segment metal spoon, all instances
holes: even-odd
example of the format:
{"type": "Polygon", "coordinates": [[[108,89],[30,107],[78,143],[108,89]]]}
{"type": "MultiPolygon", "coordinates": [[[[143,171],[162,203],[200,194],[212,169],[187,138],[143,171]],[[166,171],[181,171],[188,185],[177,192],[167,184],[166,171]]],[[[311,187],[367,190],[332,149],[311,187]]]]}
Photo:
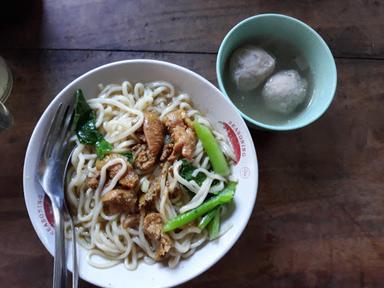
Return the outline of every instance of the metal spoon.
{"type": "Polygon", "coordinates": [[[13,125],[13,118],[9,111],[1,101],[0,104],[0,132],[9,128],[13,125]]]}
{"type": "MultiPolygon", "coordinates": [[[[77,251],[75,226],[66,201],[64,207],[70,223],[71,224],[72,240],[72,264],[73,268],[72,279],[72,288],[77,288],[78,286],[79,276],[77,260],[77,251]]],[[[66,191],[68,172],[68,168],[71,161],[73,150],[72,151],[69,156],[65,166],[65,173],[63,187],[64,187],[64,191],[66,191]]]]}

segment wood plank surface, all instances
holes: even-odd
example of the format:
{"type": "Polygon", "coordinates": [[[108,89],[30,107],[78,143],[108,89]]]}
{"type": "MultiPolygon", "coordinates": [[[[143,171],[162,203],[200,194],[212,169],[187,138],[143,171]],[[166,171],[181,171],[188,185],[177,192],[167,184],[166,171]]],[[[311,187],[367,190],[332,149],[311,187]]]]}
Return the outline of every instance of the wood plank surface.
{"type": "MultiPolygon", "coordinates": [[[[289,133],[276,133],[252,130],[258,156],[260,171],[260,183],[256,206],[246,230],[238,242],[222,260],[201,276],[187,283],[182,287],[357,287],[383,287],[384,279],[384,185],[382,173],[384,150],[384,93],[383,89],[384,61],[338,59],[337,64],[339,75],[337,95],[329,111],[318,121],[309,127],[289,133]]],[[[215,83],[215,55],[206,54],[82,51],[45,51],[2,49],[0,53],[8,60],[14,75],[14,90],[7,104],[15,117],[15,126],[10,130],[0,134],[0,202],[0,255],[1,261],[0,282],[3,287],[50,287],[53,260],[38,239],[28,218],[24,203],[22,185],[22,169],[25,151],[34,126],[44,109],[56,94],[69,82],[90,69],[112,61],[135,58],[154,58],[173,62],[190,68],[215,83]]],[[[93,287],[83,281],[80,287],[93,287]]]]}
{"type": "Polygon", "coordinates": [[[14,9],[3,9],[1,15],[10,21],[0,26],[1,40],[0,47],[5,48],[93,49],[117,50],[164,51],[215,53],[227,32],[239,21],[252,15],[271,12],[282,13],[301,19],[317,30],[329,44],[336,57],[361,57],[384,58],[384,2],[379,0],[359,0],[345,1],[323,0],[294,0],[290,1],[270,0],[266,1],[260,0],[229,0],[213,1],[201,0],[187,1],[162,0],[130,1],[110,0],[106,1],[94,0],[79,1],[75,0],[58,1],[54,0],[21,0],[8,2],[8,6],[13,4],[14,9]]]}

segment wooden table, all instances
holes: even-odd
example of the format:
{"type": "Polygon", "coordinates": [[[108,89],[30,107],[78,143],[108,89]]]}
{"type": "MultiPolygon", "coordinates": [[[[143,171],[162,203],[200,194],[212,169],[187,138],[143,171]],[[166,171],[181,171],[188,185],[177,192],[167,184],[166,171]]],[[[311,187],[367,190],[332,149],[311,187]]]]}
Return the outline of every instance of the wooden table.
{"type": "MultiPolygon", "coordinates": [[[[182,287],[384,287],[384,121],[384,3],[378,0],[346,1],[281,1],[209,0],[181,1],[68,0],[64,1],[47,0],[43,1],[18,1],[16,12],[7,10],[8,19],[0,25],[0,53],[7,60],[13,72],[14,84],[12,95],[7,103],[15,118],[14,128],[0,135],[0,260],[0,282],[2,287],[50,287],[53,260],[38,239],[28,218],[23,196],[22,179],[23,162],[29,138],[38,119],[49,102],[66,84],[91,68],[117,60],[137,58],[150,58],[170,61],[190,68],[216,84],[215,69],[216,52],[221,41],[229,29],[240,20],[255,14],[267,12],[283,13],[299,18],[314,27],[327,41],[336,59],[338,74],[337,95],[330,109],[320,120],[306,128],[288,133],[252,131],[259,161],[260,181],[256,206],[247,228],[237,243],[226,256],[207,272],[182,287]]],[[[83,281],[80,287],[92,287],[83,281]]]]}

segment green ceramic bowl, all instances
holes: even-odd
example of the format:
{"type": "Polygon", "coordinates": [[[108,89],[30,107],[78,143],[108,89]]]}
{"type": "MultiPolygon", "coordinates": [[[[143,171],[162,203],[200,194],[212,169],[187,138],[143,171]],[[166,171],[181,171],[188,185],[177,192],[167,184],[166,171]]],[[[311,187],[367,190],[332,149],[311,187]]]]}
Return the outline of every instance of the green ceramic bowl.
{"type": "Polygon", "coordinates": [[[264,39],[270,37],[281,40],[282,43],[287,43],[297,48],[300,56],[304,58],[308,64],[313,78],[313,90],[310,103],[304,110],[294,118],[286,122],[275,124],[270,124],[264,123],[255,117],[250,117],[238,109],[244,119],[256,127],[265,129],[282,131],[295,129],[303,127],[317,120],[327,109],[332,101],[335,93],[337,80],[337,73],[334,59],[330,50],[325,42],[318,33],[306,24],[294,18],[288,16],[277,14],[261,14],[243,20],[230,30],[221,44],[217,57],[216,70],[219,87],[223,94],[230,99],[238,95],[229,95],[228,83],[224,83],[227,78],[223,76],[226,69],[227,62],[233,51],[237,48],[249,42],[254,43],[255,39],[264,39]]]}

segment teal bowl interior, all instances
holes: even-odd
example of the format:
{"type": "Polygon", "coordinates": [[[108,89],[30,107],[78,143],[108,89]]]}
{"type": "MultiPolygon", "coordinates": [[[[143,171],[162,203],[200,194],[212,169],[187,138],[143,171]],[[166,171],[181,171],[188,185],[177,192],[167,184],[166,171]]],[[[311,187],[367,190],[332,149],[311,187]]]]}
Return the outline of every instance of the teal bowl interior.
{"type": "Polygon", "coordinates": [[[277,124],[270,124],[264,123],[258,119],[253,118],[239,110],[242,116],[250,123],[260,128],[275,130],[290,130],[299,128],[308,125],[320,117],[328,108],[335,94],[337,78],[336,66],[331,52],[327,45],[318,33],[306,24],[294,18],[288,16],[277,14],[261,14],[244,20],[231,29],[224,39],[219,49],[216,66],[217,77],[220,90],[230,99],[237,96],[228,94],[230,90],[225,88],[229,85],[225,81],[226,77],[223,76],[230,56],[235,49],[249,42],[255,43],[255,39],[267,39],[270,37],[293,46],[297,49],[299,55],[305,59],[310,68],[313,80],[313,90],[310,103],[304,110],[295,117],[288,121],[277,124]]]}

